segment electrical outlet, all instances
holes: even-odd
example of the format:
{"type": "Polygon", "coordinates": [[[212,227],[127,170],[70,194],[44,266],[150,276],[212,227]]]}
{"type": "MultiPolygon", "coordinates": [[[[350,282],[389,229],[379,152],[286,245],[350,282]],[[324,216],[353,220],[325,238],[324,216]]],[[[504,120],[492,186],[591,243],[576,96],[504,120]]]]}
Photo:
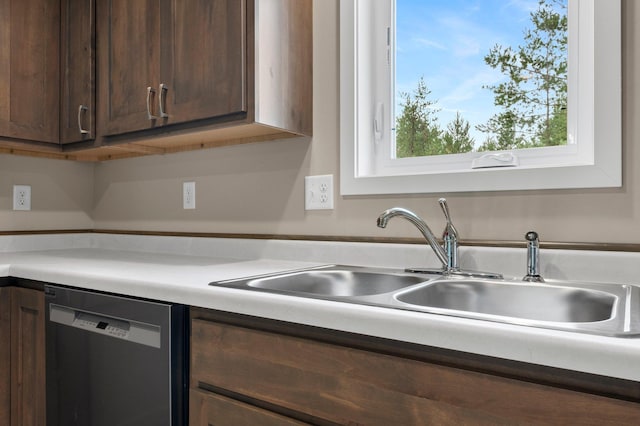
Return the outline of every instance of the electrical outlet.
{"type": "Polygon", "coordinates": [[[27,185],[13,185],[13,210],[27,211],[31,210],[31,186],[27,185]]]}
{"type": "Polygon", "coordinates": [[[323,175],[319,176],[309,176],[305,177],[305,210],[330,210],[334,208],[333,191],[333,175],[323,175]]]}
{"type": "Polygon", "coordinates": [[[195,190],[195,182],[183,182],[183,209],[196,209],[195,190]]]}

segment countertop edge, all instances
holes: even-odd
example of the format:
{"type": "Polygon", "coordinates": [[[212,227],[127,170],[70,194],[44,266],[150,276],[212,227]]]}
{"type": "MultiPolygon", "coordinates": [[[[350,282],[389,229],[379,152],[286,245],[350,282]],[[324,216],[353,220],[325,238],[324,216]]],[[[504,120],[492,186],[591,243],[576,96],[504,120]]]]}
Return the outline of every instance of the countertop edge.
{"type": "Polygon", "coordinates": [[[299,297],[214,287],[207,284],[191,285],[149,282],[142,279],[111,279],[83,273],[53,273],[49,267],[41,269],[32,265],[28,269],[0,267],[0,271],[9,271],[12,278],[42,281],[90,290],[103,291],[247,315],[347,332],[510,360],[640,382],[640,372],[637,368],[637,360],[640,355],[640,340],[631,338],[616,338],[542,329],[455,317],[299,297]]]}
{"type": "Polygon", "coordinates": [[[354,333],[533,364],[640,382],[640,372],[636,363],[640,356],[640,339],[607,337],[513,325],[439,315],[248,291],[209,286],[208,282],[320,265],[326,262],[306,262],[276,259],[229,259],[156,253],[129,252],[90,247],[64,250],[0,252],[0,276],[42,281],[88,289],[159,300],[354,333]]]}

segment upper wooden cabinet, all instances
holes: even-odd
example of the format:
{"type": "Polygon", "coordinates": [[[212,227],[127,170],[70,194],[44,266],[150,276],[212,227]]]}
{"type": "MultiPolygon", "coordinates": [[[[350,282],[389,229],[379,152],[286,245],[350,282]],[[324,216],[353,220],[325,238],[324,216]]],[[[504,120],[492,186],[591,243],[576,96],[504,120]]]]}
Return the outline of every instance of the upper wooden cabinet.
{"type": "Polygon", "coordinates": [[[18,140],[28,141],[26,147],[43,149],[50,153],[61,143],[81,142],[95,138],[95,111],[94,98],[95,50],[94,46],[95,24],[94,0],[0,0],[0,136],[12,139],[8,146],[19,147],[18,140]],[[38,143],[45,142],[51,146],[44,148],[38,143]]]}
{"type": "Polygon", "coordinates": [[[161,44],[163,48],[160,57],[161,61],[160,84],[158,88],[159,100],[158,105],[163,107],[164,116],[158,112],[166,123],[177,123],[247,112],[247,2],[243,0],[170,0],[162,10],[161,44]]]}
{"type": "Polygon", "coordinates": [[[96,135],[95,110],[95,0],[61,0],[61,36],[60,40],[61,54],[61,69],[60,126],[60,142],[64,144],[85,141],[95,139],[96,135]]]}
{"type": "Polygon", "coordinates": [[[302,135],[311,136],[312,130],[312,0],[0,0],[0,152],[94,161],[284,138],[302,135]]]}
{"type": "Polygon", "coordinates": [[[132,2],[125,0],[98,1],[97,15],[98,123],[106,145],[127,143],[129,148],[178,150],[205,143],[227,143],[234,140],[250,141],[295,135],[310,135],[312,130],[312,4],[310,0],[154,0],[132,2]],[[179,136],[158,140],[164,126],[172,126],[179,136]],[[197,144],[188,134],[198,131],[197,144]]]}
{"type": "Polygon", "coordinates": [[[147,129],[165,125],[215,117],[246,111],[246,2],[242,0],[149,0],[132,2],[128,0],[109,0],[98,2],[99,95],[101,110],[100,118],[102,134],[106,136],[147,129]]]}
{"type": "Polygon", "coordinates": [[[60,59],[59,45],[57,41],[60,30],[60,3],[56,1],[28,0],[0,0],[0,134],[10,138],[58,144],[59,139],[60,59]]]}
{"type": "Polygon", "coordinates": [[[147,113],[147,104],[150,110],[154,109],[155,96],[145,97],[147,89],[155,90],[160,73],[160,0],[107,0],[97,2],[98,95],[99,101],[99,127],[101,134],[109,135],[150,128],[156,124],[154,120],[149,120],[147,113]]]}

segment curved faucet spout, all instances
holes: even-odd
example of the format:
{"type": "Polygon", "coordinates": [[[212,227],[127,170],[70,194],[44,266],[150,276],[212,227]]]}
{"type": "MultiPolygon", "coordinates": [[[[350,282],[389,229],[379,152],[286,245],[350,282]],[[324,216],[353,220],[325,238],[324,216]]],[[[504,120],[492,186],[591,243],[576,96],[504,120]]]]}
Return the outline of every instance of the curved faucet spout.
{"type": "Polygon", "coordinates": [[[428,226],[425,221],[409,210],[397,207],[385,211],[377,218],[377,226],[381,228],[385,228],[389,220],[394,217],[399,216],[407,220],[417,227],[418,229],[426,239],[445,269],[448,267],[447,260],[447,255],[428,226]]]}

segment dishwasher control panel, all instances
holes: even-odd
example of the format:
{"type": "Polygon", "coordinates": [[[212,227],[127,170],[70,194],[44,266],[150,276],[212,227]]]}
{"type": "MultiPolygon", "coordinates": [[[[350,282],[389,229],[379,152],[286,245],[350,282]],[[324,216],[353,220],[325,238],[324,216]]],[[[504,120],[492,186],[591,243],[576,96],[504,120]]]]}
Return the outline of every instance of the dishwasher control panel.
{"type": "Polygon", "coordinates": [[[79,328],[91,329],[97,332],[101,332],[103,334],[107,334],[115,337],[126,338],[128,337],[130,328],[130,323],[111,318],[102,317],[83,312],[78,312],[75,316],[72,325],[79,328]]]}
{"type": "Polygon", "coordinates": [[[161,348],[161,327],[158,325],[145,323],[102,315],[98,313],[86,311],[51,303],[49,306],[49,314],[50,320],[54,322],[86,331],[103,335],[157,348],[161,348]]]}

